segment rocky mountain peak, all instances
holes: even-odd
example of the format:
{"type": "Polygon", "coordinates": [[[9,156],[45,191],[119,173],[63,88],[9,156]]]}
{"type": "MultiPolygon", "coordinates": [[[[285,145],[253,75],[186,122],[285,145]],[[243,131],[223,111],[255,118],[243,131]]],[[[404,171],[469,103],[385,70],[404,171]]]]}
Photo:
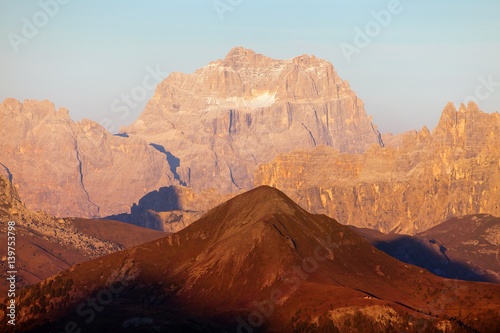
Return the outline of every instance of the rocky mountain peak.
{"type": "Polygon", "coordinates": [[[11,111],[16,110],[20,110],[22,106],[22,103],[16,99],[14,98],[6,98],[2,103],[5,109],[11,111]]]}
{"type": "Polygon", "coordinates": [[[452,102],[448,102],[442,112],[440,119],[436,128],[450,128],[455,126],[457,121],[457,110],[455,106],[452,102]]]}
{"type": "Polygon", "coordinates": [[[438,126],[430,133],[425,126],[419,132],[413,131],[403,134],[399,143],[382,147],[375,147],[359,155],[340,154],[329,146],[278,155],[273,162],[260,165],[255,177],[255,185],[272,185],[290,195],[309,211],[326,214],[346,223],[390,232],[394,230],[403,233],[413,234],[426,229],[452,216],[485,213],[498,215],[500,211],[498,185],[499,181],[500,131],[500,114],[480,112],[475,104],[469,104],[465,111],[458,111],[450,102],[444,109],[438,126]],[[375,224],[362,225],[363,221],[379,221],[375,224]],[[394,201],[395,196],[403,199],[394,201]]]}
{"type": "Polygon", "coordinates": [[[430,136],[430,132],[428,128],[424,125],[419,132],[419,135],[426,137],[430,136]]]}
{"type": "Polygon", "coordinates": [[[459,107],[458,110],[452,102],[448,102],[443,111],[442,112],[441,117],[437,126],[436,129],[443,130],[450,129],[458,125],[462,122],[466,122],[468,120],[472,120],[474,116],[482,119],[480,120],[486,120],[486,118],[493,117],[494,114],[489,114],[481,111],[476,103],[471,101],[466,106],[462,103],[459,107]]]}
{"type": "Polygon", "coordinates": [[[70,120],[69,113],[67,109],[63,108],[56,110],[55,104],[50,101],[46,100],[41,101],[37,100],[32,100],[28,99],[23,102],[22,107],[22,111],[25,116],[31,119],[36,120],[41,120],[47,118],[56,118],[70,120]]]}
{"type": "Polygon", "coordinates": [[[297,149],[326,145],[347,152],[362,152],[372,145],[383,145],[377,129],[365,112],[363,103],[350,88],[348,83],[339,77],[330,63],[312,56],[304,55],[289,59],[273,59],[241,47],[231,49],[225,58],[210,63],[191,74],[173,73],[160,84],[138,120],[124,130],[131,136],[137,136],[152,144],[161,145],[180,161],[177,172],[182,182],[197,190],[213,188],[225,193],[252,188],[253,175],[258,164],[269,161],[278,154],[297,149]]]}
{"type": "MultiPolygon", "coordinates": [[[[464,103],[461,103],[457,112],[458,112],[462,113],[467,112],[467,108],[464,103]]],[[[470,103],[474,104],[473,102],[470,103]]]]}
{"type": "Polygon", "coordinates": [[[459,108],[458,112],[471,113],[482,113],[482,112],[479,108],[479,107],[475,102],[471,101],[466,106],[462,103],[459,108]]]}
{"type": "Polygon", "coordinates": [[[438,124],[432,133],[435,143],[439,146],[445,144],[451,147],[459,146],[470,151],[476,150],[485,146],[488,142],[498,144],[499,140],[497,134],[500,129],[500,119],[498,113],[489,114],[481,111],[476,103],[470,101],[467,106],[461,104],[458,111],[452,103],[448,103],[444,109],[438,124]]]}
{"type": "Polygon", "coordinates": [[[423,143],[429,142],[429,141],[431,138],[431,133],[428,128],[424,125],[421,129],[421,130],[417,132],[417,138],[418,142],[423,143]]]}
{"type": "Polygon", "coordinates": [[[237,47],[232,48],[228,53],[225,58],[226,59],[243,58],[247,56],[255,56],[256,54],[256,52],[250,49],[245,48],[241,46],[237,46],[237,47]]]}
{"type": "MultiPolygon", "coordinates": [[[[279,60],[268,57],[242,47],[236,47],[231,50],[224,59],[220,59],[197,70],[192,74],[173,73],[159,85],[154,99],[162,99],[162,110],[169,112],[187,111],[192,109],[212,111],[218,109],[236,108],[241,109],[253,110],[263,107],[268,107],[279,101],[283,103],[300,100],[324,98],[331,99],[340,97],[339,95],[353,94],[348,84],[343,82],[329,62],[312,56],[304,55],[291,59],[279,60]]],[[[154,119],[162,117],[164,113],[155,112],[155,116],[150,115],[148,106],[135,125],[139,125],[147,117],[154,119]]]]}
{"type": "Polygon", "coordinates": [[[21,195],[30,209],[41,209],[59,216],[98,217],[128,212],[133,203],[154,190],[176,184],[189,188],[198,194],[209,189],[225,195],[253,188],[253,178],[259,164],[269,162],[280,153],[323,145],[332,147],[342,152],[363,152],[373,145],[383,145],[378,130],[364,110],[364,104],[336,73],[331,63],[313,56],[303,55],[290,59],[273,59],[242,47],[231,49],[225,58],[214,61],[190,74],[173,73],[160,83],[141,116],[130,126],[124,129],[128,137],[113,136],[91,120],[71,121],[66,109],[56,110],[54,104],[47,101],[24,101],[7,100],[0,105],[0,136],[0,161],[13,172],[13,183],[20,188],[21,195]]]}
{"type": "Polygon", "coordinates": [[[241,65],[250,64],[254,62],[258,59],[261,60],[267,60],[271,59],[266,57],[261,54],[257,54],[255,51],[241,47],[236,47],[231,49],[226,56],[222,62],[225,65],[236,67],[241,67],[241,65]]]}
{"type": "Polygon", "coordinates": [[[239,216],[243,211],[243,217],[232,219],[235,221],[245,217],[245,212],[248,211],[258,212],[253,214],[255,221],[255,216],[270,216],[274,214],[282,214],[295,215],[299,207],[282,192],[274,187],[263,185],[242,194],[228,201],[225,205],[235,208],[233,212],[234,216],[239,216]]]}

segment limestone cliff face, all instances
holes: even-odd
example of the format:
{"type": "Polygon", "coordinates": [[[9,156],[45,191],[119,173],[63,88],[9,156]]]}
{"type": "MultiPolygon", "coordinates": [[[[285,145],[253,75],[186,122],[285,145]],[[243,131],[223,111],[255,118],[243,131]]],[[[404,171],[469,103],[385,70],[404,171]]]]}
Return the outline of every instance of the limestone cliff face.
{"type": "Polygon", "coordinates": [[[374,228],[384,232],[395,231],[402,233],[413,234],[427,229],[452,216],[485,213],[500,216],[500,117],[498,113],[488,114],[481,112],[475,104],[471,103],[466,107],[462,105],[458,112],[452,104],[447,105],[435,130],[431,132],[425,127],[421,131],[405,134],[395,146],[372,148],[362,154],[341,153],[331,147],[320,146],[312,150],[304,150],[281,155],[270,163],[261,165],[255,176],[255,185],[267,184],[281,189],[308,210],[318,213],[324,213],[344,223],[362,227],[374,228]]]}
{"type": "Polygon", "coordinates": [[[11,179],[14,185],[19,188],[20,194],[29,209],[42,210],[57,216],[70,216],[91,217],[104,216],[125,211],[145,194],[162,186],[173,184],[175,180],[166,157],[156,149],[140,139],[113,136],[95,122],[89,120],[73,123],[65,109],[55,110],[54,105],[47,101],[36,101],[28,100],[23,103],[13,99],[7,99],[0,106],[0,172],[11,179]]]}
{"type": "Polygon", "coordinates": [[[150,143],[163,146],[172,157],[179,160],[176,177],[183,183],[197,191],[212,187],[225,194],[252,187],[255,170],[260,163],[271,161],[278,153],[324,145],[330,146],[344,152],[362,152],[372,145],[382,144],[378,131],[364,111],[363,103],[350,88],[348,83],[339,77],[330,63],[312,56],[301,56],[287,60],[276,60],[243,48],[233,48],[224,59],[213,62],[191,74],[173,73],[158,86],[154,96],[141,116],[129,127],[124,130],[132,137],[139,137],[150,143]]]}

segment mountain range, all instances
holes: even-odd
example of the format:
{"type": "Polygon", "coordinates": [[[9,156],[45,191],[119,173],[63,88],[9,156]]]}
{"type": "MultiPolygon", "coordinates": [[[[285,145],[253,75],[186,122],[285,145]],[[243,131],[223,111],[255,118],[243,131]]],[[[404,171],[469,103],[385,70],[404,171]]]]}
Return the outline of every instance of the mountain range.
{"type": "MultiPolygon", "coordinates": [[[[189,74],[173,73],[161,82],[139,118],[114,135],[92,120],[72,121],[66,108],[58,109],[49,101],[5,99],[0,105],[0,240],[7,239],[8,223],[16,222],[17,285],[20,289],[16,296],[18,331],[197,332],[493,332],[500,326],[500,217],[500,114],[482,112],[476,104],[446,105],[437,126],[398,134],[381,134],[365,111],[363,103],[327,61],[306,55],[284,60],[273,59],[238,46],[225,56],[189,74]]],[[[7,246],[1,246],[0,318],[6,318],[7,246]]],[[[1,330],[13,330],[1,320],[1,330]]]]}
{"type": "Polygon", "coordinates": [[[147,141],[161,146],[180,160],[176,173],[181,182],[196,190],[214,188],[223,193],[251,188],[255,169],[259,164],[270,161],[276,154],[302,148],[311,148],[318,145],[329,145],[341,151],[352,152],[361,152],[373,144],[378,144],[380,135],[365,112],[363,103],[350,88],[348,82],[339,78],[331,64],[315,57],[306,55],[286,60],[276,60],[243,48],[238,47],[231,50],[224,59],[213,62],[191,74],[173,73],[158,85],[154,95],[139,118],[130,126],[123,129],[128,135],[141,137],[147,141]]]}
{"type": "Polygon", "coordinates": [[[132,332],[174,331],[179,332],[211,332],[236,331],[240,332],[317,331],[363,331],[370,328],[373,332],[433,332],[439,330],[458,332],[492,332],[500,323],[500,285],[443,279],[417,267],[397,261],[372,246],[354,231],[323,215],[309,214],[277,189],[263,186],[242,194],[212,209],[199,220],[173,235],[80,264],[23,291],[17,300],[20,317],[17,328],[27,330],[36,328],[38,332],[79,328],[85,331],[132,332]]]}
{"type": "Polygon", "coordinates": [[[500,136],[500,117],[498,113],[488,114],[481,112],[475,104],[462,105],[458,111],[450,102],[446,107],[436,128],[431,132],[425,127],[420,130],[403,134],[391,144],[384,147],[373,146],[363,154],[349,154],[324,146],[279,155],[270,163],[260,165],[255,178],[255,185],[269,185],[279,188],[309,211],[326,214],[346,224],[388,232],[411,234],[422,232],[451,217],[484,213],[500,216],[500,136]]]}
{"type": "Polygon", "coordinates": [[[339,77],[330,63],[312,56],[305,55],[286,60],[276,60],[237,46],[223,59],[213,62],[191,74],[173,73],[159,84],[154,95],[139,118],[118,135],[109,134],[101,125],[89,120],[72,122],[66,109],[56,110],[51,102],[27,100],[23,103],[8,98],[0,106],[0,172],[11,179],[30,209],[41,210],[56,216],[107,217],[159,230],[174,232],[182,229],[212,207],[239,193],[260,185],[271,185],[280,189],[309,211],[326,214],[346,224],[388,232],[414,234],[424,231],[453,216],[484,213],[500,215],[498,188],[500,164],[500,115],[482,113],[475,104],[461,105],[458,112],[451,103],[445,107],[438,125],[432,132],[426,128],[398,135],[381,135],[364,109],[363,103],[350,88],[348,82],[339,77]]]}
{"type": "Polygon", "coordinates": [[[5,100],[0,107],[0,140],[1,153],[0,161],[20,190],[27,206],[59,216],[101,217],[126,212],[141,196],[165,186],[176,185],[188,187],[198,193],[206,189],[214,189],[221,193],[231,193],[250,189],[253,185],[253,174],[259,163],[270,161],[277,153],[324,144],[330,145],[342,151],[362,151],[370,145],[379,143],[379,134],[364,110],[362,101],[357,98],[347,82],[340,79],[329,62],[310,56],[303,56],[288,60],[275,60],[242,48],[234,48],[224,59],[211,63],[192,74],[173,73],[157,87],[155,94],[140,117],[121,136],[113,136],[98,124],[89,120],[75,123],[69,117],[66,109],[56,110],[51,102],[5,100]],[[128,192],[122,187],[127,178],[128,192]],[[103,190],[100,184],[106,184],[109,191],[103,190]],[[39,161],[36,167],[27,161],[39,161]]]}

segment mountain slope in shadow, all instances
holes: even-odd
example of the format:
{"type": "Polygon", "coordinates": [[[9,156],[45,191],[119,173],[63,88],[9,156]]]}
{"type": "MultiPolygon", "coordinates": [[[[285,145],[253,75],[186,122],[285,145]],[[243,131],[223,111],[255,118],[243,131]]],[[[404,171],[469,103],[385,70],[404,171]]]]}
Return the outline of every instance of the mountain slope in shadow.
{"type": "Polygon", "coordinates": [[[426,231],[413,236],[393,234],[384,234],[375,230],[354,228],[358,232],[368,241],[380,250],[401,261],[422,267],[439,276],[464,280],[500,283],[500,218],[485,214],[451,218],[426,231]]]}

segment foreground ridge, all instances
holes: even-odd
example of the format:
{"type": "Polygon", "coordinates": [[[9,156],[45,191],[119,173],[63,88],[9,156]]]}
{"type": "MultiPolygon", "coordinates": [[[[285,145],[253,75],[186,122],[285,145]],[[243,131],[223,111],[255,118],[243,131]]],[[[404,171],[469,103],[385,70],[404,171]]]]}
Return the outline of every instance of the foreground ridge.
{"type": "Polygon", "coordinates": [[[17,301],[20,307],[20,327],[43,327],[42,331],[61,328],[69,319],[82,329],[117,331],[126,327],[137,317],[136,307],[140,306],[144,320],[139,321],[142,332],[160,329],[195,331],[198,326],[207,331],[234,330],[288,331],[309,327],[313,329],[332,327],[345,331],[350,324],[357,330],[372,326],[377,333],[389,330],[431,331],[439,327],[455,330],[466,329],[489,332],[499,323],[500,285],[455,281],[439,278],[421,269],[398,261],[377,250],[349,228],[323,215],[313,215],[306,212],[281,192],[271,187],[260,187],[236,197],[207,212],[202,218],[176,234],[117,253],[78,265],[46,281],[24,290],[17,301]],[[90,313],[78,315],[77,307],[90,308],[89,299],[104,301],[98,304],[102,309],[89,321],[90,313]],[[53,293],[62,288],[48,300],[42,295],[53,293]]]}

